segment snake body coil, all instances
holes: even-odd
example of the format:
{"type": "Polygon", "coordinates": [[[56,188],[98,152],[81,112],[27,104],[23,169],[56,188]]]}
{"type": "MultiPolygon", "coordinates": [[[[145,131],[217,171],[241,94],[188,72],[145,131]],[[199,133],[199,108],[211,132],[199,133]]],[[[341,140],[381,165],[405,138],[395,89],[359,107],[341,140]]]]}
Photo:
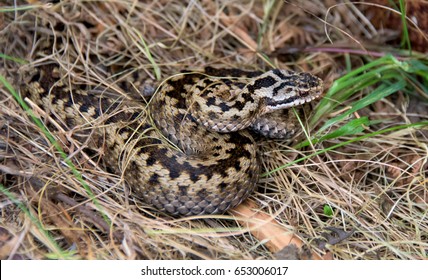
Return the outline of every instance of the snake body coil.
{"type": "Polygon", "coordinates": [[[266,72],[249,72],[233,69],[220,69],[206,68],[204,73],[184,73],[174,76],[163,83],[150,102],[148,108],[149,114],[142,114],[141,105],[121,97],[112,97],[108,94],[94,94],[93,90],[70,88],[62,82],[59,70],[52,65],[47,65],[40,68],[27,79],[22,92],[53,115],[58,116],[64,127],[81,132],[95,127],[88,145],[92,148],[105,147],[103,161],[118,174],[123,174],[134,195],[163,212],[173,215],[193,215],[221,213],[237,205],[251,194],[258,180],[260,169],[257,157],[257,147],[247,128],[269,137],[290,138],[298,126],[281,119],[289,108],[311,101],[322,93],[322,81],[313,75],[282,70],[273,70],[266,72]]]}

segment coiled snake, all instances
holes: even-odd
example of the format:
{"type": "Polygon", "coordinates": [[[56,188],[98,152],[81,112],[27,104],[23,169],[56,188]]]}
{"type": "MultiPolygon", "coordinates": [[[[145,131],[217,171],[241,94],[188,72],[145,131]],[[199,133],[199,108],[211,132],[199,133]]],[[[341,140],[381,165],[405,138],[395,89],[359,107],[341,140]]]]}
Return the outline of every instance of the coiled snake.
{"type": "Polygon", "coordinates": [[[220,69],[206,68],[204,72],[181,73],[165,81],[154,95],[147,108],[148,114],[142,113],[141,106],[125,97],[115,96],[103,91],[95,95],[95,90],[70,86],[65,83],[59,70],[52,64],[40,67],[25,78],[21,92],[52,115],[59,118],[65,128],[73,130],[78,139],[91,136],[88,146],[92,148],[104,147],[103,161],[118,174],[123,174],[134,195],[163,212],[173,215],[195,215],[221,213],[237,205],[251,194],[258,180],[260,171],[256,144],[248,129],[273,138],[290,138],[300,127],[294,122],[288,122],[286,109],[311,101],[322,93],[322,80],[308,73],[297,73],[286,70],[273,70],[265,72],[250,72],[233,69],[220,69]]]}

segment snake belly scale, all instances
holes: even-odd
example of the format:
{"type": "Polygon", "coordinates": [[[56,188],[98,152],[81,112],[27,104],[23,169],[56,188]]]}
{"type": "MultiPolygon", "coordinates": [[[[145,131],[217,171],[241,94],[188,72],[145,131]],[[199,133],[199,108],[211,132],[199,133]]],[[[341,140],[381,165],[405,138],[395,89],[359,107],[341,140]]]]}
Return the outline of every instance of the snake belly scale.
{"type": "Polygon", "coordinates": [[[253,72],[234,69],[221,69],[207,68],[201,72],[189,72],[176,75],[162,83],[147,106],[148,114],[142,114],[141,106],[138,102],[106,93],[98,94],[92,89],[71,86],[64,83],[59,69],[53,63],[25,72],[20,92],[60,121],[66,129],[77,129],[76,138],[91,136],[88,146],[94,149],[102,147],[104,151],[103,162],[116,173],[123,175],[134,196],[164,213],[176,216],[183,216],[222,213],[239,204],[253,192],[259,177],[260,169],[257,154],[257,146],[249,130],[273,138],[291,138],[299,126],[283,117],[290,108],[311,101],[321,95],[323,84],[321,79],[310,74],[277,69],[264,72],[253,72]]]}

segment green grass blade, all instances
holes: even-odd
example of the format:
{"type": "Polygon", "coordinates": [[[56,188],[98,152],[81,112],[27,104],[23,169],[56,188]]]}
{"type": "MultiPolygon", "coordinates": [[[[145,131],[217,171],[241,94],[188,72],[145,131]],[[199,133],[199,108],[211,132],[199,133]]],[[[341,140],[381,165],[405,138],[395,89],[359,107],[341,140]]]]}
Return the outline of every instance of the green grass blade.
{"type": "Polygon", "coordinates": [[[356,69],[343,76],[335,81],[330,88],[323,99],[319,103],[316,111],[313,117],[310,121],[310,126],[312,126],[323,116],[334,110],[338,106],[354,94],[377,83],[386,79],[386,74],[388,73],[398,79],[399,79],[399,75],[396,71],[397,68],[403,67],[402,63],[397,60],[391,55],[386,56],[371,62],[356,69]]]}
{"type": "Polygon", "coordinates": [[[139,41],[136,41],[141,43],[141,45],[137,43],[136,45],[140,50],[146,57],[150,62],[152,66],[157,80],[160,80],[161,78],[161,71],[153,56],[152,55],[149,47],[144,39],[144,38],[140,32],[134,28],[132,28],[132,31],[136,33],[139,39],[139,41]],[[142,48],[141,46],[142,44],[142,48]]]}
{"type": "Polygon", "coordinates": [[[354,119],[345,124],[334,131],[323,136],[318,138],[318,137],[319,136],[315,135],[312,140],[308,140],[304,141],[293,147],[293,148],[298,149],[308,146],[312,143],[313,144],[315,144],[319,142],[344,136],[357,134],[363,132],[364,128],[364,126],[368,126],[372,124],[373,123],[369,121],[368,117],[363,117],[355,119],[354,119]]]}
{"type": "Polygon", "coordinates": [[[6,55],[7,54],[0,53],[0,58],[5,59],[6,61],[6,59],[17,63],[23,65],[28,63],[29,62],[23,59],[10,56],[6,55]]]}
{"type": "MultiPolygon", "coordinates": [[[[321,118],[331,112],[347,100],[353,95],[374,85],[379,83],[379,86],[360,100],[353,103],[350,109],[329,120],[319,129],[315,135],[346,119],[349,115],[385,97],[398,91],[409,92],[413,92],[416,86],[427,97],[428,79],[428,66],[422,60],[412,59],[405,61],[400,61],[391,55],[388,55],[373,61],[354,70],[343,76],[335,81],[325,96],[319,103],[316,111],[310,122],[311,128],[321,118]]],[[[307,145],[307,141],[298,145],[303,146],[307,145]]]]}
{"type": "Polygon", "coordinates": [[[372,92],[368,95],[357,101],[353,103],[351,108],[345,112],[329,120],[319,129],[318,133],[323,131],[335,124],[341,121],[347,117],[351,114],[367,106],[372,104],[377,101],[390,95],[391,94],[403,89],[406,85],[406,82],[403,80],[401,80],[396,83],[392,84],[393,85],[382,84],[372,92]]]}
{"type": "Polygon", "coordinates": [[[399,4],[400,12],[402,27],[402,32],[401,45],[402,47],[406,46],[407,50],[409,50],[410,54],[412,52],[411,41],[410,41],[408,29],[406,17],[406,4],[404,0],[399,0],[399,4]]]}

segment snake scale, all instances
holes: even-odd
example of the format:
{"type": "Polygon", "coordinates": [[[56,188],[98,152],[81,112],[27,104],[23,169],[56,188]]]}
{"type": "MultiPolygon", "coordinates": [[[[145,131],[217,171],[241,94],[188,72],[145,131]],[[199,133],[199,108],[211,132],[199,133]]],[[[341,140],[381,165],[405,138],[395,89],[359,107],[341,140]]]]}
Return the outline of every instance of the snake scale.
{"type": "Polygon", "coordinates": [[[250,195],[256,186],[260,171],[256,144],[249,130],[271,138],[291,138],[298,130],[298,124],[283,117],[294,113],[287,109],[313,100],[322,93],[323,84],[321,79],[308,73],[300,73],[276,69],[265,72],[207,68],[200,72],[183,72],[163,82],[148,104],[146,110],[142,110],[141,104],[120,95],[112,95],[107,92],[69,85],[58,67],[53,64],[46,64],[28,72],[23,79],[21,93],[43,109],[82,142],[89,137],[88,148],[103,148],[103,162],[118,174],[123,175],[134,196],[164,213],[176,216],[184,216],[221,213],[237,205],[250,195]]]}

